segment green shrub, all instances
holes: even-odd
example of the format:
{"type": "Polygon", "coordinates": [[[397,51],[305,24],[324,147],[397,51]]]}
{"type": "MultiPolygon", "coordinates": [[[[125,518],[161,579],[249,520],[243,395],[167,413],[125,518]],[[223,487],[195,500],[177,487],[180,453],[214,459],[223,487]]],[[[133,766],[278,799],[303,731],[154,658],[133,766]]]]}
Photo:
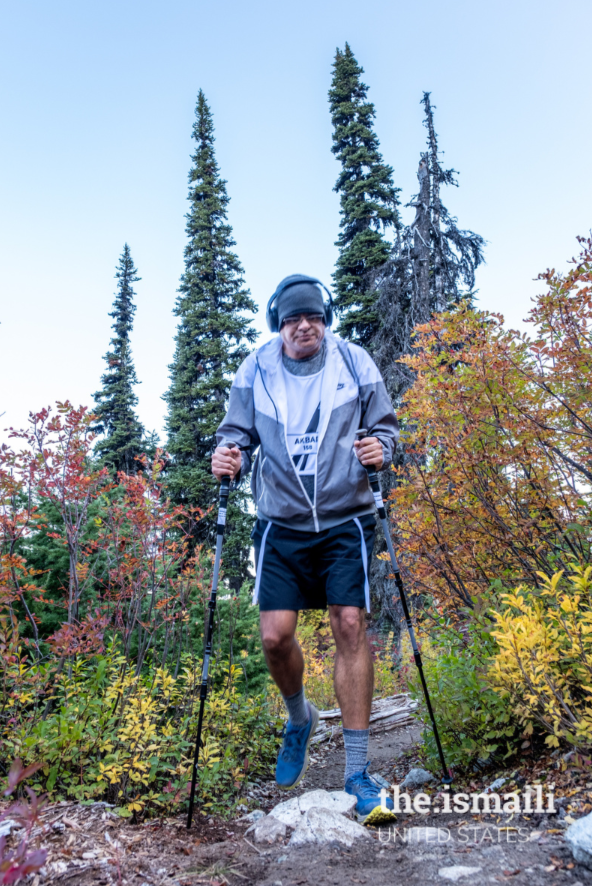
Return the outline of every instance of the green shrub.
{"type": "MultiPolygon", "coordinates": [[[[491,633],[491,623],[483,616],[468,612],[462,629],[449,624],[442,618],[431,628],[429,637],[420,636],[424,672],[446,760],[449,765],[462,768],[480,759],[487,759],[492,755],[505,757],[512,754],[518,730],[517,722],[507,701],[494,692],[487,683],[486,675],[497,649],[497,644],[491,633]]],[[[423,736],[429,765],[436,769],[441,768],[431,723],[425,702],[418,672],[412,660],[408,673],[408,683],[411,694],[419,703],[418,714],[424,725],[423,736]]],[[[407,635],[404,644],[404,655],[411,652],[407,635]]]]}
{"type": "MultiPolygon", "coordinates": [[[[36,686],[48,676],[19,654],[5,672],[5,713],[2,731],[3,758],[20,757],[25,765],[38,762],[43,765],[32,788],[48,792],[52,799],[105,800],[116,804],[123,815],[178,808],[186,802],[196,730],[201,672],[188,656],[184,656],[176,679],[167,669],[146,667],[139,677],[113,644],[104,655],[95,655],[89,662],[80,656],[55,679],[51,710],[43,717],[41,711],[49,699],[36,699],[36,686]]],[[[271,719],[264,694],[246,695],[241,670],[238,666],[214,662],[215,686],[206,703],[197,795],[200,806],[221,812],[232,806],[244,792],[249,779],[270,774],[278,743],[278,730],[271,719]]]]}

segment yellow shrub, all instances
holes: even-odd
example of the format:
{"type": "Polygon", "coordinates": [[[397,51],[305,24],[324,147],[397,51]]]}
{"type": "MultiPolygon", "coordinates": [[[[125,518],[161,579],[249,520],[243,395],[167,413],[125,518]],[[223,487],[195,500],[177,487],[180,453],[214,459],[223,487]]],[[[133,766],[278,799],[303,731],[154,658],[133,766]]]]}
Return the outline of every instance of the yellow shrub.
{"type": "MultiPolygon", "coordinates": [[[[69,674],[66,670],[54,680],[52,706],[44,720],[33,706],[40,668],[17,649],[4,673],[5,706],[10,705],[10,721],[0,725],[1,760],[6,761],[19,756],[25,764],[42,763],[32,788],[48,792],[52,800],[106,800],[116,804],[122,816],[147,811],[177,810],[186,802],[199,708],[200,666],[186,655],[176,677],[165,668],[146,662],[145,672],[139,675],[113,644],[104,654],[87,661],[82,655],[72,660],[69,674]]],[[[199,766],[197,799],[202,808],[228,809],[248,787],[248,779],[268,776],[277,751],[277,723],[271,722],[264,694],[249,696],[243,691],[242,672],[238,666],[214,660],[210,673],[217,679],[206,700],[199,766]]],[[[6,641],[7,631],[0,623],[0,645],[6,641]]],[[[45,695],[36,704],[47,704],[45,695]]]]}
{"type": "Polygon", "coordinates": [[[586,568],[576,567],[568,582],[562,580],[564,572],[558,572],[550,579],[541,574],[543,585],[541,592],[518,587],[514,593],[502,595],[507,607],[494,615],[497,623],[493,633],[500,647],[488,676],[496,692],[509,697],[522,722],[537,721],[549,734],[546,740],[549,745],[557,746],[562,738],[577,746],[592,744],[592,565],[586,568]]]}

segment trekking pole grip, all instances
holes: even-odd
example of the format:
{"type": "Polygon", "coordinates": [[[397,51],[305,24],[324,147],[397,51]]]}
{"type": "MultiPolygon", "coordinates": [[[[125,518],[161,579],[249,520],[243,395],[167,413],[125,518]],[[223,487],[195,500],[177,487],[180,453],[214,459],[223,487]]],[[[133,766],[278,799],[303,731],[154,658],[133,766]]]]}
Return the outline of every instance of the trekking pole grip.
{"type": "MultiPolygon", "coordinates": [[[[372,464],[368,465],[363,465],[367,472],[370,485],[375,502],[380,520],[386,519],[386,511],[382,497],[378,475],[375,465],[372,464]]],[[[369,434],[367,428],[361,428],[356,431],[356,435],[360,441],[369,434]]]]}
{"type": "MultiPolygon", "coordinates": [[[[228,499],[229,498],[230,486],[232,479],[230,475],[223,475],[220,481],[219,504],[219,508],[217,522],[217,535],[223,535],[226,523],[228,499]]],[[[232,449],[241,449],[235,443],[230,442],[226,448],[232,449]]]]}
{"type": "Polygon", "coordinates": [[[228,501],[230,488],[231,478],[228,474],[221,477],[219,497],[219,507],[217,521],[217,535],[223,535],[226,523],[228,501]]]}

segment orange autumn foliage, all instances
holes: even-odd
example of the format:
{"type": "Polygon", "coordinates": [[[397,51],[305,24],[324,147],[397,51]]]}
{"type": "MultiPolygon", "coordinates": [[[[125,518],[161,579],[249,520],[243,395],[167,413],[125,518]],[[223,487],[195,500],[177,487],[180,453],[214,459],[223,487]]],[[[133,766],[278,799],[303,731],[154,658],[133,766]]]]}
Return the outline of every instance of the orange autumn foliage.
{"type": "Polygon", "coordinates": [[[505,328],[501,315],[460,307],[457,311],[440,315],[416,330],[416,353],[403,359],[417,376],[401,410],[407,459],[391,497],[393,527],[401,543],[402,564],[416,592],[432,593],[440,606],[469,605],[495,582],[513,586],[523,581],[540,589],[540,572],[549,577],[575,559],[581,562],[588,556],[591,525],[590,496],[592,476],[592,240],[581,240],[581,254],[565,276],[552,270],[540,275],[548,290],[537,298],[528,319],[536,328],[533,338],[505,328]]]}

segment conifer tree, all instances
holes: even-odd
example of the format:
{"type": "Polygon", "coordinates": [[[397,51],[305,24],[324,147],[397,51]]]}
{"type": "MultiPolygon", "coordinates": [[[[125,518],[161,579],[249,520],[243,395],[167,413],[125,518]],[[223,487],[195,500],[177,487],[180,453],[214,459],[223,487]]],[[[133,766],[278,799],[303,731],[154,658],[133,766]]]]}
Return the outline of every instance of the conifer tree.
{"type": "Polygon", "coordinates": [[[373,129],[374,105],[367,100],[368,87],[360,80],[363,71],[346,42],[344,51],[337,49],[333,67],[334,71],[329,97],[332,122],[334,127],[332,151],[341,162],[342,168],[334,188],[340,195],[341,211],[340,234],[336,245],[341,249],[333,277],[336,291],[335,304],[341,317],[339,331],[345,338],[370,347],[379,325],[376,306],[377,294],[375,283],[371,280],[371,272],[383,265],[389,257],[391,245],[383,233],[390,227],[399,228],[398,189],[393,186],[393,169],[384,163],[379,150],[379,141],[373,129]]]}
{"type": "Polygon", "coordinates": [[[421,153],[418,171],[419,191],[408,205],[416,210],[415,217],[410,225],[403,227],[387,263],[375,273],[374,283],[379,293],[378,304],[381,322],[373,343],[373,352],[394,403],[398,402],[413,380],[408,368],[398,362],[400,355],[411,353],[413,328],[417,325],[428,322],[433,313],[450,309],[461,301],[473,301],[476,268],[484,261],[483,250],[485,242],[481,236],[469,230],[462,230],[442,202],[440,191],[443,185],[458,186],[455,170],[442,168],[429,93],[425,92],[421,100],[426,116],[423,123],[428,131],[427,151],[421,153]]]}
{"type": "MultiPolygon", "coordinates": [[[[245,313],[254,313],[257,308],[244,284],[242,265],[233,249],[236,244],[227,217],[229,198],[215,158],[213,119],[204,94],[199,90],[193,134],[196,145],[189,177],[190,210],[187,216],[186,231],[189,239],[185,249],[185,271],[181,278],[175,313],[179,319],[174,360],[170,367],[170,386],[165,398],[168,405],[168,451],[172,459],[167,471],[168,490],[173,501],[188,508],[208,509],[216,503],[219,487],[211,473],[211,455],[215,446],[215,432],[224,415],[232,379],[257,335],[245,313]]],[[[228,512],[224,559],[225,574],[236,588],[245,577],[248,568],[252,519],[246,512],[247,493],[233,492],[228,512]]],[[[214,544],[216,515],[212,514],[189,527],[195,543],[214,544]]]]}
{"type": "Polygon", "coordinates": [[[133,283],[140,281],[126,242],[115,276],[119,283],[111,315],[114,319],[112,326],[114,333],[110,343],[111,347],[104,357],[108,368],[101,378],[103,388],[94,395],[96,406],[94,411],[97,417],[95,431],[106,436],[98,441],[95,451],[102,463],[113,472],[122,471],[132,474],[140,468],[135,458],[142,454],[143,428],[135,413],[138,400],[133,387],[138,384],[132,357],[130,339],[135,311],[133,283]]]}
{"type": "MultiPolygon", "coordinates": [[[[421,153],[418,171],[419,192],[408,205],[416,210],[412,223],[402,228],[387,263],[375,272],[374,283],[379,293],[378,306],[381,324],[373,340],[373,354],[395,408],[414,381],[412,371],[399,360],[402,355],[413,353],[413,330],[416,325],[428,322],[433,313],[451,309],[462,301],[473,301],[476,269],[483,261],[484,239],[473,231],[459,229],[456,218],[452,217],[442,202],[440,192],[442,185],[457,185],[455,170],[442,168],[429,93],[425,92],[421,101],[426,115],[424,121],[428,134],[426,151],[421,153]]],[[[373,558],[371,574],[371,589],[381,603],[381,615],[395,626],[399,624],[399,614],[393,602],[390,568],[385,561],[373,558]]],[[[381,479],[385,499],[396,482],[396,475],[391,471],[384,471],[381,479]]],[[[374,553],[384,553],[387,545],[379,532],[374,553]]],[[[395,458],[395,465],[399,467],[405,463],[405,451],[399,446],[395,458]]]]}

